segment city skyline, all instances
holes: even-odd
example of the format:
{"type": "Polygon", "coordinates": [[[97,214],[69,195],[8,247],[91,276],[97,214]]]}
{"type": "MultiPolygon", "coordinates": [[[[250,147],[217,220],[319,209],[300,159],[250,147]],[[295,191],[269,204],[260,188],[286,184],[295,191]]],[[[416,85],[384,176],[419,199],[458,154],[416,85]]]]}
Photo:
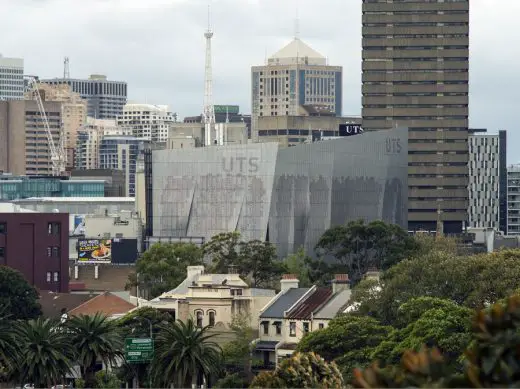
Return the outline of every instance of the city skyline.
{"type": "MultiPolygon", "coordinates": [[[[70,1],[46,0],[35,7],[33,1],[21,0],[3,6],[10,18],[0,26],[0,33],[4,38],[0,51],[5,57],[24,57],[25,73],[38,75],[42,78],[63,76],[63,56],[70,57],[70,73],[72,78],[85,78],[94,73],[106,74],[109,80],[128,81],[130,101],[169,105],[171,110],[183,117],[201,113],[204,94],[204,31],[207,25],[207,0],[193,0],[105,1],[91,0],[88,7],[72,7],[70,1]],[[29,26],[30,34],[21,29],[20,25],[29,26]]],[[[338,1],[326,0],[320,7],[324,12],[320,15],[308,0],[298,0],[287,1],[282,4],[273,0],[212,0],[213,49],[214,104],[239,104],[243,113],[250,113],[250,67],[264,63],[267,58],[293,39],[295,17],[299,15],[301,39],[328,58],[330,65],[343,66],[343,114],[348,115],[361,115],[361,0],[338,1]]],[[[509,0],[500,0],[500,8],[491,0],[473,0],[471,4],[470,69],[470,127],[486,127],[493,133],[500,129],[510,130],[509,163],[520,162],[520,155],[513,146],[520,138],[513,130],[516,119],[513,92],[520,84],[513,73],[516,51],[507,45],[496,42],[513,40],[509,31],[516,8],[520,11],[520,3],[509,0]]]]}

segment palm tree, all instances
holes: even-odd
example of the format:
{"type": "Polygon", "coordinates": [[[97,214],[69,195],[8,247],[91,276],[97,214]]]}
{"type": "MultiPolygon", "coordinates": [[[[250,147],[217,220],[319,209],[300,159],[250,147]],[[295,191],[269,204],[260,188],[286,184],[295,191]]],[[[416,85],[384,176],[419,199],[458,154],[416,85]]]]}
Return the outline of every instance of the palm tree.
{"type": "Polygon", "coordinates": [[[65,324],[69,331],[72,343],[76,351],[76,360],[80,367],[83,378],[87,387],[92,387],[95,383],[95,371],[97,362],[101,361],[107,366],[113,366],[117,360],[117,358],[122,356],[123,344],[118,329],[116,321],[113,321],[101,314],[98,313],[92,316],[86,315],[73,316],[65,324]]]}
{"type": "Polygon", "coordinates": [[[71,369],[74,354],[69,335],[59,329],[59,322],[55,320],[39,318],[25,322],[21,322],[17,328],[17,345],[19,349],[15,374],[20,382],[25,383],[32,383],[37,387],[50,387],[55,384],[62,383],[65,376],[71,369]]]}
{"type": "Polygon", "coordinates": [[[5,306],[0,308],[0,381],[8,377],[13,371],[13,369],[16,363],[17,354],[16,339],[15,322],[9,320],[10,316],[6,313],[8,308],[5,306]]]}
{"type": "Polygon", "coordinates": [[[157,385],[169,385],[174,382],[178,387],[188,387],[196,384],[199,376],[207,378],[219,371],[222,352],[219,346],[214,342],[209,340],[215,336],[208,333],[208,327],[198,328],[190,318],[186,323],[180,321],[159,325],[159,332],[156,338],[156,352],[151,367],[151,374],[157,385]]]}

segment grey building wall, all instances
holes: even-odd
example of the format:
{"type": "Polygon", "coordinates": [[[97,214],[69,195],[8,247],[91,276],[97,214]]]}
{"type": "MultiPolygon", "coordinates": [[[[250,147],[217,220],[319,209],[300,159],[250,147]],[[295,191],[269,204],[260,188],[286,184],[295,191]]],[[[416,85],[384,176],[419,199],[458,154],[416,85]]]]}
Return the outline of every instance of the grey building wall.
{"type": "Polygon", "coordinates": [[[153,151],[152,156],[153,233],[157,236],[195,236],[207,239],[218,233],[239,230],[245,240],[268,240],[277,245],[279,256],[284,256],[303,246],[310,254],[322,233],[331,226],[359,218],[369,221],[380,219],[407,227],[407,129],[394,129],[389,131],[373,132],[345,138],[282,149],[275,143],[266,143],[194,149],[153,151]]]}

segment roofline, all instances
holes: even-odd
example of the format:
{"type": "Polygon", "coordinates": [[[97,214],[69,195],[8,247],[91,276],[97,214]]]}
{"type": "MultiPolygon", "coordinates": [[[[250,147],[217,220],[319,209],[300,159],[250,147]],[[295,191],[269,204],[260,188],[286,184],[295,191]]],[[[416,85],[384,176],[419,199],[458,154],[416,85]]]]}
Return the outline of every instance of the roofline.
{"type": "Polygon", "coordinates": [[[289,309],[283,312],[283,316],[284,318],[288,315],[289,315],[292,310],[296,308],[299,304],[305,301],[309,296],[310,295],[312,295],[317,288],[316,284],[315,286],[314,284],[312,287],[308,289],[308,291],[303,294],[289,309]]]}
{"type": "Polygon", "coordinates": [[[85,304],[98,298],[101,296],[102,296],[109,293],[110,292],[106,291],[102,293],[97,295],[90,299],[89,299],[76,307],[67,312],[68,313],[70,313],[85,305],[85,304]]]}
{"type": "Polygon", "coordinates": [[[285,289],[287,290],[283,290],[278,293],[261,309],[259,311],[258,317],[261,318],[262,314],[276,302],[281,296],[286,294],[289,289],[285,289]]]}

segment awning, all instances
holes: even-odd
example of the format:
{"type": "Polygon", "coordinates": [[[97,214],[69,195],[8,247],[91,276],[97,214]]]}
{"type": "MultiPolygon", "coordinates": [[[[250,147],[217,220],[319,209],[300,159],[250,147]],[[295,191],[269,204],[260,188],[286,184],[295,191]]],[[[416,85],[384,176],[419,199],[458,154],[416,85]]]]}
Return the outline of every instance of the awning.
{"type": "Polygon", "coordinates": [[[281,325],[282,323],[282,321],[275,321],[271,324],[276,325],[281,325]]]}
{"type": "Polygon", "coordinates": [[[276,345],[280,342],[276,341],[258,341],[255,346],[255,350],[258,351],[273,351],[274,353],[276,345]]]}

